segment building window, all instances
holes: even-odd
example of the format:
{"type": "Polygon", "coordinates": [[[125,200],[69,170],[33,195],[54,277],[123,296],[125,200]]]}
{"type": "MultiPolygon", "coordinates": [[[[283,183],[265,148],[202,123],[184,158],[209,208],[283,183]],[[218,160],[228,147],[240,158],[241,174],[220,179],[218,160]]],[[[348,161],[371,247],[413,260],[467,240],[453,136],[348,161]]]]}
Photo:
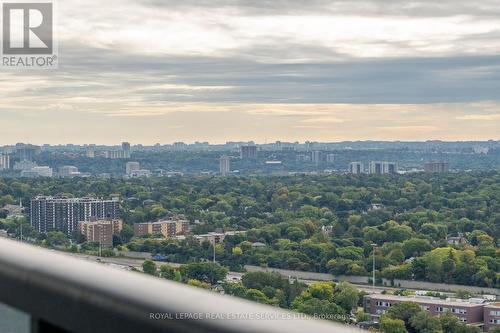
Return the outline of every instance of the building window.
{"type": "Polygon", "coordinates": [[[391,303],[387,302],[377,301],[376,304],[377,306],[386,307],[391,307],[392,305],[391,303]]]}

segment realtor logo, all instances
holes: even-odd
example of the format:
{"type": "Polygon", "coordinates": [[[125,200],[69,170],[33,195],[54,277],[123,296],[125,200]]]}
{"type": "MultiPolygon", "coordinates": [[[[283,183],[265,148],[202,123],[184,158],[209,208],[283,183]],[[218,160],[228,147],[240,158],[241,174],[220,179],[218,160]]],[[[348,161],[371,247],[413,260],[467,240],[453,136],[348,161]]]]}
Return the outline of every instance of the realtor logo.
{"type": "Polygon", "coordinates": [[[32,2],[28,3],[20,2],[3,2],[2,7],[2,65],[8,67],[55,68],[57,57],[55,53],[54,36],[54,23],[53,2],[32,2]]]}

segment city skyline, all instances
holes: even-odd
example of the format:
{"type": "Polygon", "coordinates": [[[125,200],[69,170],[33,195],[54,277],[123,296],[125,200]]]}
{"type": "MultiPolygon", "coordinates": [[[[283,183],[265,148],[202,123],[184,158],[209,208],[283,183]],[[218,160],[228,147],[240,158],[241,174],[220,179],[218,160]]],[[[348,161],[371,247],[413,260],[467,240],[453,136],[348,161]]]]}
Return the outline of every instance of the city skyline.
{"type": "Polygon", "coordinates": [[[289,1],[279,6],[268,2],[224,1],[206,2],[193,0],[182,2],[152,0],[111,2],[87,1],[83,9],[76,0],[59,2],[57,15],[59,70],[33,71],[5,70],[0,85],[2,131],[5,143],[25,142],[46,143],[70,142],[78,143],[93,142],[114,143],[125,137],[130,141],[148,143],[198,140],[199,136],[212,142],[257,140],[263,142],[299,140],[330,141],[357,140],[477,140],[500,139],[500,99],[497,93],[499,84],[500,18],[498,5],[490,1],[471,4],[466,1],[445,1],[438,4],[425,0],[401,3],[364,0],[354,2],[314,0],[306,8],[299,1],[289,1]]]}
{"type": "Polygon", "coordinates": [[[92,148],[95,154],[95,149],[104,148],[108,148],[112,149],[121,147],[124,142],[130,143],[131,147],[137,146],[152,147],[156,145],[165,146],[174,146],[175,144],[196,145],[222,146],[230,144],[255,145],[259,146],[274,145],[278,143],[303,145],[308,143],[314,143],[322,145],[329,145],[355,143],[359,144],[366,143],[399,143],[401,144],[443,142],[441,143],[484,143],[499,142],[500,139],[485,139],[481,140],[477,139],[451,140],[430,139],[416,140],[373,140],[369,139],[363,140],[351,140],[325,141],[308,139],[300,140],[296,139],[284,140],[267,140],[259,141],[251,138],[247,140],[234,140],[210,141],[202,138],[194,139],[191,141],[175,140],[163,142],[130,142],[132,140],[116,138],[116,140],[108,142],[99,142],[93,141],[87,142],[67,141],[61,140],[54,143],[46,142],[24,141],[0,142],[0,148],[14,147],[19,144],[24,145],[32,145],[43,148],[43,146],[57,147],[62,146],[73,146],[85,148],[92,148]]]}

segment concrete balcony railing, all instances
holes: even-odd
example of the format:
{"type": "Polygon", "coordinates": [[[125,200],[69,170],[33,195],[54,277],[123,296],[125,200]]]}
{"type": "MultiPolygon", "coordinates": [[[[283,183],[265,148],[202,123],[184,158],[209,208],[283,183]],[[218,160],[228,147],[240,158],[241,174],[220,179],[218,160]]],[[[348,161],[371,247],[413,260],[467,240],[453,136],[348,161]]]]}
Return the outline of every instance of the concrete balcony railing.
{"type": "Polygon", "coordinates": [[[349,326],[303,318],[297,318],[298,314],[215,293],[137,273],[118,270],[101,264],[83,261],[66,255],[5,239],[0,239],[0,331],[17,333],[32,332],[44,333],[71,332],[107,332],[133,333],[160,332],[192,333],[196,332],[253,333],[314,333],[351,333],[362,332],[349,326]]]}

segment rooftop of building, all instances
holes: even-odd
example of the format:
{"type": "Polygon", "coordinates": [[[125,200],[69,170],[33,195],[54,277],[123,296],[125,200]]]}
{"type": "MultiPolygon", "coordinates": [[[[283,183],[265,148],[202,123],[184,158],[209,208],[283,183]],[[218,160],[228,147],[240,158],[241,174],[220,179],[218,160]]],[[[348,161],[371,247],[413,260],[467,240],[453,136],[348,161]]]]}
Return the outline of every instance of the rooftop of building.
{"type": "Polygon", "coordinates": [[[500,309],[500,302],[495,302],[497,303],[489,303],[485,304],[485,307],[492,308],[496,308],[500,309]]]}
{"type": "Polygon", "coordinates": [[[464,300],[452,298],[442,299],[434,297],[426,296],[402,296],[386,294],[374,294],[366,296],[371,299],[385,301],[410,302],[430,304],[450,306],[465,307],[475,307],[482,306],[486,305],[485,300],[481,299],[474,299],[464,300]]]}
{"type": "Polygon", "coordinates": [[[117,221],[123,221],[120,219],[95,219],[97,220],[83,221],[78,222],[84,224],[90,224],[88,225],[94,224],[92,225],[99,224],[108,224],[117,221]]]}
{"type": "Polygon", "coordinates": [[[183,219],[167,219],[169,220],[165,220],[150,222],[145,222],[137,223],[135,224],[146,225],[152,224],[155,225],[171,223],[181,222],[186,223],[190,221],[183,219]]]}
{"type": "Polygon", "coordinates": [[[87,197],[71,198],[67,197],[49,196],[38,195],[32,200],[44,200],[58,202],[100,202],[104,201],[109,202],[118,202],[118,198],[105,199],[101,198],[87,197]]]}

